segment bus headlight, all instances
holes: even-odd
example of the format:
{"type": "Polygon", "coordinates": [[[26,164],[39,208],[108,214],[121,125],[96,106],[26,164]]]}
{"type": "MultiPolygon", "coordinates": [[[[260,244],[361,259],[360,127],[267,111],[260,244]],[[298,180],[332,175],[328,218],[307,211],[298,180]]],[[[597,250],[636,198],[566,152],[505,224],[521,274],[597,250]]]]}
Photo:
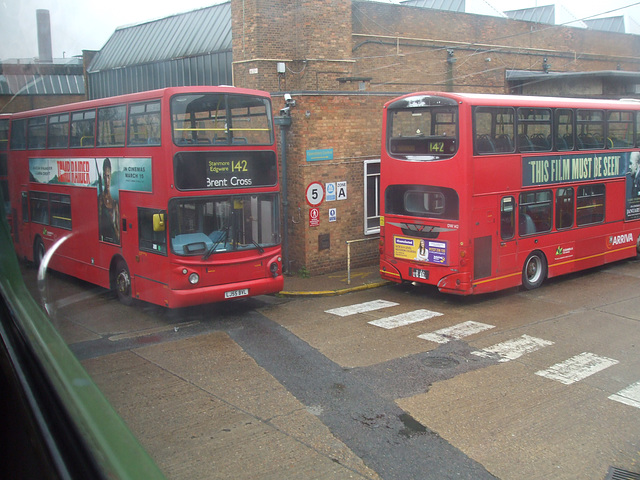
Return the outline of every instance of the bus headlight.
{"type": "Polygon", "coordinates": [[[196,273],[191,273],[188,278],[190,283],[193,285],[196,285],[199,281],[199,275],[196,273]]]}

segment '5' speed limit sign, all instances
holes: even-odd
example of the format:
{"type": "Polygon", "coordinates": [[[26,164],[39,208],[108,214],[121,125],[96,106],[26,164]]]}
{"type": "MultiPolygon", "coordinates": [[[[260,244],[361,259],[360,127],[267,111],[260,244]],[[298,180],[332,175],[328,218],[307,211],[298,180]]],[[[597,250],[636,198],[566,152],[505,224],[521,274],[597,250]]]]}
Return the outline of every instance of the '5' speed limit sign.
{"type": "Polygon", "coordinates": [[[313,207],[320,205],[324,199],[324,189],[322,184],[318,182],[313,182],[308,185],[306,192],[306,199],[308,204],[313,207]]]}

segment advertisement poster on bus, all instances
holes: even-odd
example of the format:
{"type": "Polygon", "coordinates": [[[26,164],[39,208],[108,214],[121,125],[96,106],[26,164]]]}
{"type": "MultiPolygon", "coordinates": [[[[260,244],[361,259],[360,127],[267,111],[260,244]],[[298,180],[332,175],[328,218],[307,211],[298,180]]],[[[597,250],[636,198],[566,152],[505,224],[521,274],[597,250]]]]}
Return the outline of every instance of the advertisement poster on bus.
{"type": "Polygon", "coordinates": [[[152,162],[150,157],[136,158],[112,157],[93,158],[29,158],[30,182],[63,185],[69,186],[95,188],[97,192],[99,227],[100,240],[111,243],[120,244],[120,234],[119,191],[152,192],[152,162]]]}
{"type": "Polygon", "coordinates": [[[394,257],[409,260],[434,263],[443,265],[447,265],[447,253],[448,248],[447,243],[448,242],[399,236],[394,236],[394,257]]]}
{"type": "Polygon", "coordinates": [[[98,177],[102,175],[103,164],[107,159],[111,165],[112,179],[111,185],[113,189],[141,192],[152,192],[152,163],[150,157],[135,158],[113,157],[107,158],[29,158],[30,182],[49,184],[62,184],[70,186],[92,187],[98,188],[98,177]]]}
{"type": "Polygon", "coordinates": [[[626,177],[626,203],[625,220],[640,219],[640,151],[626,152],[603,151],[602,153],[590,153],[522,157],[522,187],[531,186],[561,184],[626,177]]]}
{"type": "Polygon", "coordinates": [[[640,218],[640,152],[631,152],[630,155],[626,177],[627,175],[626,185],[627,189],[626,200],[626,214],[625,218],[628,220],[640,218]]]}

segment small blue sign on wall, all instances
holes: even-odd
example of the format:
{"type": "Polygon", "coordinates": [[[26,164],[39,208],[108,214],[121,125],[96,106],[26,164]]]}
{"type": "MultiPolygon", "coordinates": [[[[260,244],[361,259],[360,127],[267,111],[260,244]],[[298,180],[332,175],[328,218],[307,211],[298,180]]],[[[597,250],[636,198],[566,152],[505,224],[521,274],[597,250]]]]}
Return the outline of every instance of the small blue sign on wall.
{"type": "Polygon", "coordinates": [[[332,147],[327,149],[323,149],[307,150],[306,153],[306,158],[307,162],[327,160],[333,160],[333,151],[332,147]]]}

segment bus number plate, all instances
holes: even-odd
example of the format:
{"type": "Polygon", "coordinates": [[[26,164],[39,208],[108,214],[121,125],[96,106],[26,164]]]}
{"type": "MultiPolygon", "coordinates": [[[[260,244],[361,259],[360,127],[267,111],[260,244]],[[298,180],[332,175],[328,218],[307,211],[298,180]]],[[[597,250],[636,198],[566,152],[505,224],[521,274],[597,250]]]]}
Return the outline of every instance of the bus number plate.
{"type": "Polygon", "coordinates": [[[412,278],[416,278],[425,280],[429,279],[429,272],[428,270],[413,268],[409,268],[409,274],[412,278]]]}
{"type": "Polygon", "coordinates": [[[238,289],[240,290],[229,291],[225,292],[225,297],[226,299],[230,298],[234,298],[243,296],[247,296],[249,293],[249,289],[238,289]]]}

